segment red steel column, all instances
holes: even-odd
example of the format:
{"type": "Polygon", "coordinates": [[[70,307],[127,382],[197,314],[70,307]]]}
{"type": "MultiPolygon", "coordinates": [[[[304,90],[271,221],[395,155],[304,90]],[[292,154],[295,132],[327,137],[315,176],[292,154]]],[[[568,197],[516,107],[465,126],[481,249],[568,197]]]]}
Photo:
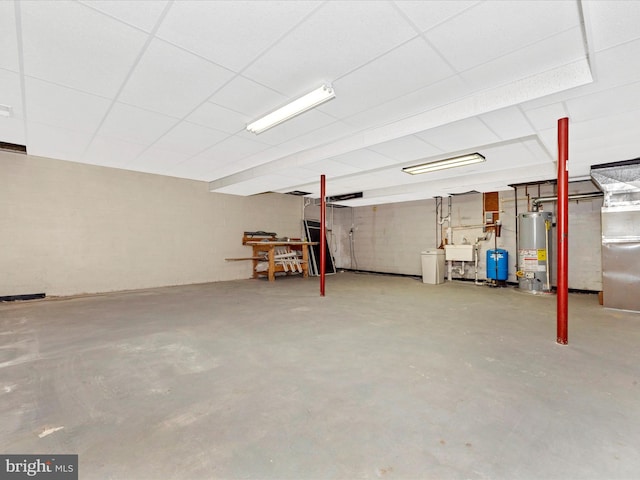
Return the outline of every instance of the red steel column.
{"type": "Polygon", "coordinates": [[[321,188],[320,225],[320,295],[325,297],[325,279],[326,257],[325,241],[326,235],[326,201],[325,186],[326,180],[325,175],[321,175],[320,186],[321,188]]]}
{"type": "Polygon", "coordinates": [[[568,123],[569,119],[565,117],[558,120],[558,176],[557,183],[558,187],[557,236],[557,343],[563,345],[568,344],[568,123]]]}

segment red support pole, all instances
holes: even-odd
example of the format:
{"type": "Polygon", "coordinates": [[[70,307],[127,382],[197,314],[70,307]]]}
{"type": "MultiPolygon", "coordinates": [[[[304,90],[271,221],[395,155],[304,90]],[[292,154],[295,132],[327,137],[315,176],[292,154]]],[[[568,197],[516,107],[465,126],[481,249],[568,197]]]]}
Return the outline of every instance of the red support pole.
{"type": "Polygon", "coordinates": [[[321,189],[320,224],[320,290],[320,296],[325,296],[325,280],[326,258],[326,247],[325,249],[326,241],[325,242],[326,234],[326,203],[325,184],[326,182],[325,175],[321,175],[320,185],[321,189]]]}
{"type": "Polygon", "coordinates": [[[558,176],[557,183],[558,187],[557,236],[557,343],[563,345],[568,344],[568,123],[569,119],[565,117],[558,120],[558,176]]]}

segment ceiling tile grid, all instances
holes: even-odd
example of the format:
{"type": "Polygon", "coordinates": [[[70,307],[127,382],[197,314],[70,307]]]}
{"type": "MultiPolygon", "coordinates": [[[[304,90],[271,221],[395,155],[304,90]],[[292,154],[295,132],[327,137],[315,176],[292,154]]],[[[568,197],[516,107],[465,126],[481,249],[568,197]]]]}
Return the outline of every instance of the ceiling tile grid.
{"type": "Polygon", "coordinates": [[[165,42],[155,39],[148,47],[127,82],[118,99],[121,102],[181,118],[189,114],[234,76],[232,72],[165,42]]]}
{"type": "Polygon", "coordinates": [[[236,72],[242,71],[265,51],[316,9],[322,2],[306,1],[266,1],[262,2],[233,0],[211,2],[197,1],[182,1],[174,3],[158,31],[158,37],[182,47],[236,72]]]}
{"type": "Polygon", "coordinates": [[[522,0],[509,2],[492,1],[480,3],[447,22],[443,23],[427,32],[426,37],[453,65],[460,72],[495,59],[501,56],[521,49],[554,34],[580,24],[580,18],[577,3],[542,0],[522,0]]]}
{"type": "Polygon", "coordinates": [[[26,75],[91,93],[111,98],[116,94],[134,63],[147,38],[146,34],[76,2],[66,1],[23,1],[19,2],[21,8],[24,67],[26,75]]]}
{"type": "Polygon", "coordinates": [[[637,157],[640,146],[636,132],[640,102],[640,2],[592,0],[584,2],[560,1],[249,1],[20,0],[0,2],[0,104],[12,107],[11,117],[0,116],[0,141],[26,144],[29,153],[52,158],[207,181],[211,190],[240,195],[299,188],[317,194],[317,176],[327,174],[331,193],[366,192],[354,205],[402,201],[462,190],[500,188],[552,172],[556,153],[556,120],[569,115],[572,174],[586,175],[591,164],[637,157]],[[337,98],[258,135],[245,131],[246,124],[323,84],[332,82],[337,98]],[[484,164],[419,176],[401,173],[402,166],[479,150],[488,157],[484,164]]]}
{"type": "Polygon", "coordinates": [[[19,72],[19,52],[15,9],[14,2],[5,1],[0,3],[0,68],[10,70],[14,72],[19,72]]]}
{"type": "Polygon", "coordinates": [[[294,30],[242,72],[247,77],[292,97],[313,89],[325,81],[335,80],[376,58],[417,35],[415,31],[389,2],[363,0],[356,2],[346,1],[326,2],[294,30]]]}
{"type": "Polygon", "coordinates": [[[109,112],[101,126],[98,134],[103,136],[112,137],[133,143],[152,144],[173,127],[176,123],[176,119],[171,117],[132,106],[121,103],[116,103],[109,112]]]}
{"type": "Polygon", "coordinates": [[[132,26],[134,26],[146,32],[151,32],[161,16],[168,3],[168,0],[141,1],[137,0],[80,0],[82,4],[118,19],[132,26]]]}

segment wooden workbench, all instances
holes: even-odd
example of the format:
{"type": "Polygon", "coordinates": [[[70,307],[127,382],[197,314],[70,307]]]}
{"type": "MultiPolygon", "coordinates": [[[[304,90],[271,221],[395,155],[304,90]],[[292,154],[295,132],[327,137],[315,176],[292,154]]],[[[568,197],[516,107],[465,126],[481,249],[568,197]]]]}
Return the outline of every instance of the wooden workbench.
{"type": "Polygon", "coordinates": [[[258,278],[259,275],[267,275],[270,282],[275,280],[275,273],[280,272],[285,272],[284,266],[275,263],[275,248],[279,246],[285,246],[294,247],[293,250],[302,250],[301,268],[303,277],[308,277],[308,246],[316,244],[314,242],[296,241],[249,241],[242,242],[253,248],[252,263],[253,261],[253,278],[258,278]],[[268,265],[268,270],[263,272],[257,272],[256,267],[260,261],[259,258],[263,256],[263,252],[267,252],[268,265]]]}

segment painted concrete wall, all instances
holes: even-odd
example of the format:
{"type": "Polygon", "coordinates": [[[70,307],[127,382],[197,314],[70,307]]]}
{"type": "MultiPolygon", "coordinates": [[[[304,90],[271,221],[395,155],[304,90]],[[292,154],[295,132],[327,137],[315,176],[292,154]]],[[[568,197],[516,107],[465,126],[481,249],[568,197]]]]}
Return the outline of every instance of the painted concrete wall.
{"type": "MultiPolygon", "coordinates": [[[[330,226],[337,267],[413,275],[421,275],[420,251],[437,247],[436,232],[440,227],[436,225],[435,200],[420,201],[364,207],[336,209],[330,226]],[[351,260],[349,232],[352,228],[353,234],[353,244],[357,265],[351,260]]],[[[501,236],[496,239],[493,235],[483,232],[483,198],[481,194],[471,194],[452,197],[451,222],[453,244],[474,243],[480,237],[486,237],[487,241],[480,241],[478,279],[486,279],[486,251],[496,247],[506,249],[509,254],[509,282],[516,282],[516,203],[513,190],[499,193],[502,228],[501,236]]],[[[569,202],[569,288],[598,291],[602,289],[600,247],[601,243],[600,210],[603,200],[597,198],[569,202]]],[[[533,198],[539,195],[536,187],[527,192],[523,189],[518,192],[518,213],[526,212],[533,198]]],[[[475,268],[473,262],[464,264],[464,271],[461,263],[454,263],[453,278],[475,279],[475,268]]],[[[595,187],[589,181],[570,185],[570,194],[596,191],[595,187]]],[[[554,195],[553,185],[547,185],[540,188],[540,196],[554,195]]],[[[545,211],[555,212],[555,202],[543,204],[545,211]]],[[[307,218],[315,218],[319,216],[313,209],[307,209],[307,218]]],[[[437,239],[446,237],[446,222],[441,233],[437,239]]],[[[443,202],[443,215],[447,214],[447,198],[443,202]]],[[[552,248],[555,248],[555,235],[552,235],[552,248]]],[[[551,283],[555,284],[555,274],[554,270],[551,283]]]]}
{"type": "MultiPolygon", "coordinates": [[[[337,267],[341,268],[414,275],[421,275],[421,263],[420,252],[428,248],[435,248],[435,234],[436,230],[434,212],[436,202],[432,200],[352,208],[344,208],[328,209],[327,218],[328,238],[337,267]],[[351,245],[353,245],[354,256],[351,255],[351,245]]],[[[306,218],[319,219],[319,209],[315,207],[307,207],[305,214],[306,218]]]]}
{"type": "Polygon", "coordinates": [[[274,231],[283,236],[298,237],[300,230],[302,199],[287,195],[272,194],[246,197],[209,193],[205,182],[194,181],[22,155],[0,152],[0,204],[4,208],[0,220],[0,296],[45,292],[49,295],[66,295],[250,278],[252,262],[224,262],[226,257],[250,257],[251,249],[240,244],[244,230],[274,231]]]}

